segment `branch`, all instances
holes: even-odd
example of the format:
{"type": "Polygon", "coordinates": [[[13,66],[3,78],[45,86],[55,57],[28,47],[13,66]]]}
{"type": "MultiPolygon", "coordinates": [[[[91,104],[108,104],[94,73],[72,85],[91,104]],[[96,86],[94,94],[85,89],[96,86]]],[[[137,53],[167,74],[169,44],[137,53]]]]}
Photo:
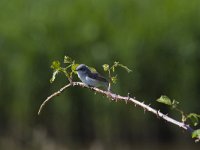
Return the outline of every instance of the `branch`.
{"type": "Polygon", "coordinates": [[[71,84],[68,84],[63,87],[58,91],[54,93],[45,99],[45,100],[40,106],[38,113],[39,116],[41,112],[41,111],[46,103],[54,97],[59,95],[60,94],[67,88],[71,86],[73,84],[69,83],[71,84]]]}
{"type": "MultiPolygon", "coordinates": [[[[66,89],[69,87],[74,86],[79,86],[84,88],[88,88],[94,91],[103,95],[106,95],[109,99],[117,101],[117,100],[121,100],[126,102],[127,103],[129,101],[135,104],[135,106],[138,106],[144,109],[144,111],[148,111],[154,114],[158,117],[163,119],[164,120],[181,128],[191,133],[195,130],[189,126],[190,125],[183,123],[185,122],[180,122],[162,113],[158,110],[154,109],[155,108],[149,107],[151,106],[143,103],[145,102],[141,102],[137,100],[134,98],[129,97],[129,93],[128,96],[121,96],[117,94],[113,93],[109,91],[105,91],[95,87],[90,87],[81,82],[71,82],[63,87],[58,91],[54,93],[45,99],[45,100],[40,106],[38,113],[39,116],[41,112],[46,103],[54,97],[59,95],[60,94],[66,89]]],[[[200,139],[199,137],[198,141],[200,139]]]]}

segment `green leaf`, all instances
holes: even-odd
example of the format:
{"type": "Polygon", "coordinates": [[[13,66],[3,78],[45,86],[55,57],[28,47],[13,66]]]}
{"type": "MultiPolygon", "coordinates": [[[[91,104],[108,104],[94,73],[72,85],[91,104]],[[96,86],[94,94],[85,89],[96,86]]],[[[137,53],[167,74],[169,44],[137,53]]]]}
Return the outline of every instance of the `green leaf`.
{"type": "Polygon", "coordinates": [[[53,73],[53,74],[50,80],[50,83],[53,83],[56,77],[56,75],[61,71],[59,70],[63,70],[62,69],[60,65],[60,62],[58,61],[53,61],[50,67],[54,70],[53,73]]]}
{"type": "Polygon", "coordinates": [[[119,63],[120,62],[117,62],[115,61],[113,66],[111,67],[113,72],[115,72],[115,67],[117,67],[119,63]]]}
{"type": "Polygon", "coordinates": [[[56,69],[53,73],[51,80],[50,78],[50,83],[53,83],[56,77],[56,75],[60,72],[57,70],[56,69]]]}
{"type": "Polygon", "coordinates": [[[181,113],[182,119],[181,118],[182,122],[186,122],[187,118],[183,113],[181,113]]]}
{"type": "Polygon", "coordinates": [[[167,97],[167,96],[163,95],[158,99],[156,101],[164,104],[167,105],[171,106],[172,104],[171,100],[167,97]]]}
{"type": "Polygon", "coordinates": [[[200,115],[193,113],[189,113],[191,114],[187,115],[187,119],[190,119],[194,126],[197,126],[199,122],[200,116],[200,115]]]}
{"type": "Polygon", "coordinates": [[[200,138],[200,129],[198,129],[192,132],[192,138],[200,138]]]}
{"type": "Polygon", "coordinates": [[[115,66],[113,66],[112,69],[113,72],[115,72],[115,66]]]}
{"type": "Polygon", "coordinates": [[[117,75],[112,77],[111,76],[111,80],[115,85],[117,82],[117,75]]]}
{"type": "Polygon", "coordinates": [[[177,107],[179,103],[178,101],[174,100],[172,101],[172,105],[171,105],[173,109],[177,108],[177,107]]]}
{"type": "Polygon", "coordinates": [[[128,73],[132,72],[132,70],[131,70],[126,66],[122,64],[120,64],[118,63],[117,65],[125,69],[128,73]]]}
{"type": "Polygon", "coordinates": [[[81,64],[72,64],[71,66],[71,70],[74,71],[76,71],[76,68],[81,64]]]}
{"type": "Polygon", "coordinates": [[[58,61],[53,61],[51,67],[51,68],[55,70],[59,70],[60,68],[60,62],[58,61]]]}
{"type": "Polygon", "coordinates": [[[76,68],[80,65],[78,64],[72,64],[71,67],[71,71],[77,74],[76,68]]]}
{"type": "Polygon", "coordinates": [[[97,72],[95,68],[91,67],[88,66],[92,73],[96,73],[97,72]]]}
{"type": "Polygon", "coordinates": [[[64,56],[64,63],[71,63],[69,64],[73,63],[72,57],[71,59],[69,56],[64,56]]]}
{"type": "Polygon", "coordinates": [[[120,62],[116,62],[115,60],[114,65],[116,67],[117,67],[119,63],[120,62]]]}
{"type": "Polygon", "coordinates": [[[109,65],[108,64],[104,64],[103,67],[104,71],[108,71],[109,69],[109,65]]]}

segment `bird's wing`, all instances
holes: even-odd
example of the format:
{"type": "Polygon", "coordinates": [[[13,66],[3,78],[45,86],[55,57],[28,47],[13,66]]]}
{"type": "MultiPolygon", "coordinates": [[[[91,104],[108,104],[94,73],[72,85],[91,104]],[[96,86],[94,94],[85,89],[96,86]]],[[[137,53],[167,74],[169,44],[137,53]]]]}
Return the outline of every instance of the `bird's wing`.
{"type": "Polygon", "coordinates": [[[98,81],[107,82],[109,81],[98,73],[92,73],[88,75],[90,78],[100,80],[98,81]]]}

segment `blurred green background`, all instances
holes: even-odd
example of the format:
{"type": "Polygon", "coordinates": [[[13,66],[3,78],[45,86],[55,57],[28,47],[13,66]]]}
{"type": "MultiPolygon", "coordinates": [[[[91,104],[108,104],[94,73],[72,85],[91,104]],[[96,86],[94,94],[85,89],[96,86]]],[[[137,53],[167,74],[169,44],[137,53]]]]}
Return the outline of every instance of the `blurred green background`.
{"type": "Polygon", "coordinates": [[[64,55],[68,55],[75,59],[77,63],[84,63],[95,68],[104,75],[102,64],[119,61],[134,71],[130,74],[118,68],[118,84],[112,88],[117,93],[125,96],[129,92],[131,96],[150,104],[155,108],[159,109],[175,118],[179,119],[181,117],[155,101],[160,95],[165,94],[181,103],[181,108],[186,112],[193,112],[200,113],[200,28],[200,0],[191,1],[185,0],[112,0],[14,0],[0,0],[0,7],[0,133],[0,150],[10,149],[19,150],[43,150],[88,149],[92,150],[113,149],[172,149],[198,149],[199,145],[194,143],[189,134],[185,133],[182,129],[165,122],[149,113],[145,113],[139,108],[123,102],[112,102],[98,94],[95,94],[89,90],[76,87],[70,88],[47,104],[40,116],[36,116],[40,105],[46,97],[67,83],[65,75],[59,75],[53,84],[48,83],[52,73],[50,66],[53,60],[63,61],[64,55]]]}

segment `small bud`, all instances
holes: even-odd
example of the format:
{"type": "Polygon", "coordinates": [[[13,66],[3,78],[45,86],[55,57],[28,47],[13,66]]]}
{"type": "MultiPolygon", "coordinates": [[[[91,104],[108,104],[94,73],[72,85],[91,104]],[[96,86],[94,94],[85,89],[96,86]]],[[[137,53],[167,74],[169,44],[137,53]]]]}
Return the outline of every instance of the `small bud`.
{"type": "Polygon", "coordinates": [[[74,61],[68,56],[64,56],[64,63],[72,63],[74,61]]]}
{"type": "Polygon", "coordinates": [[[103,67],[104,71],[108,71],[109,69],[109,65],[108,64],[104,64],[103,67]]]}

